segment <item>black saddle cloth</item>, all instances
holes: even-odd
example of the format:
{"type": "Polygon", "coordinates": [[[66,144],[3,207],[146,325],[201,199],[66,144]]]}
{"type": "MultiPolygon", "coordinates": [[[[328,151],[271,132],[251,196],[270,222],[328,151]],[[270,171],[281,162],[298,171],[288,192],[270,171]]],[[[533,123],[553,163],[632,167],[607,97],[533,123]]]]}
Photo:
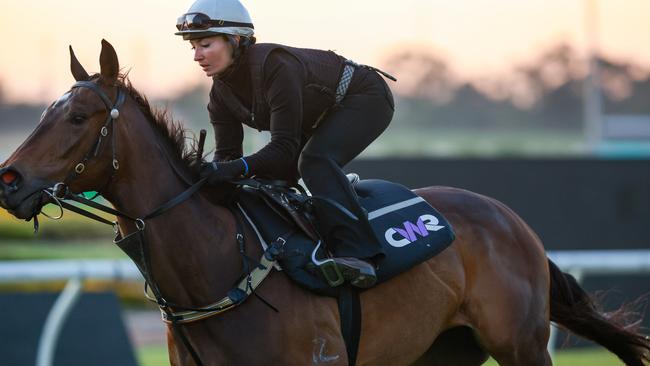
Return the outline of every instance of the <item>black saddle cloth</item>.
{"type": "MultiPolygon", "coordinates": [[[[378,241],[384,249],[386,256],[377,266],[377,283],[381,283],[434,256],[449,246],[455,238],[453,230],[445,218],[427,202],[402,185],[382,180],[361,180],[354,185],[361,204],[368,214],[368,220],[378,241]]],[[[240,188],[237,205],[248,223],[253,227],[264,248],[279,237],[292,233],[284,245],[278,258],[283,271],[304,288],[331,296],[336,296],[337,292],[325,280],[320,270],[314,263],[313,259],[322,259],[326,257],[324,245],[312,256],[318,242],[312,239],[296,226],[289,217],[279,206],[269,202],[259,188],[245,187],[240,188]]],[[[297,193],[291,189],[276,187],[299,211],[309,204],[310,197],[297,193]]]]}

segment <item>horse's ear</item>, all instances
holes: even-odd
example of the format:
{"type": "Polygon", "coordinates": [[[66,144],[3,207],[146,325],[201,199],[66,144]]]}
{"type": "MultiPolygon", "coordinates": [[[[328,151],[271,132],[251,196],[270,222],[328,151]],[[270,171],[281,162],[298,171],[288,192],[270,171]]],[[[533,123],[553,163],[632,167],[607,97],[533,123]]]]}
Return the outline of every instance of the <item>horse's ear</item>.
{"type": "Polygon", "coordinates": [[[100,65],[101,69],[100,74],[103,81],[112,86],[117,80],[119,72],[119,65],[118,58],[116,52],[113,47],[110,43],[103,39],[102,40],[102,47],[100,55],[100,65]]]}
{"type": "Polygon", "coordinates": [[[89,75],[80,63],[76,57],[72,48],[72,46],[69,46],[69,49],[71,61],[70,64],[71,72],[76,81],[88,80],[89,75]]]}

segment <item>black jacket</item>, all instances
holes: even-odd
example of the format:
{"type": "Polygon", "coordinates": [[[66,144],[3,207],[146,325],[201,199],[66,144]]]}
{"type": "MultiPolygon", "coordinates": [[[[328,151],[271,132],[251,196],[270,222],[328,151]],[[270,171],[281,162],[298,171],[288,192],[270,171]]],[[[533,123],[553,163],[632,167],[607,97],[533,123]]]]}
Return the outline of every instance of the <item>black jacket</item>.
{"type": "Polygon", "coordinates": [[[221,75],[214,78],[208,107],[210,118],[215,130],[216,146],[215,159],[221,162],[242,157],[243,124],[259,130],[270,130],[272,140],[259,151],[245,158],[252,174],[267,176],[281,176],[295,169],[295,163],[303,143],[309,138],[316,124],[335,103],[335,91],[341,75],[345,59],[331,51],[295,48],[274,44],[257,44],[250,47],[231,68],[221,75]]]}

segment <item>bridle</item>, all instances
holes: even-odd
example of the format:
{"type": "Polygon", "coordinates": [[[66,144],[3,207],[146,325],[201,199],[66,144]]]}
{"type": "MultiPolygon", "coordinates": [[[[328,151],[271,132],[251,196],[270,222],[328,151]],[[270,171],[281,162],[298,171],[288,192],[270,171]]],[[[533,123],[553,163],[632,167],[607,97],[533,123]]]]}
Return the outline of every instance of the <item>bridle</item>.
{"type": "Polygon", "coordinates": [[[110,129],[111,140],[112,158],[111,163],[112,169],[112,173],[106,185],[110,182],[115,174],[119,169],[119,162],[117,156],[115,124],[120,115],[120,110],[124,103],[126,98],[126,94],[122,88],[117,87],[117,92],[116,101],[113,103],[105,92],[96,83],[89,81],[78,81],[73,85],[71,89],[82,88],[86,88],[92,90],[102,101],[109,112],[103,125],[100,130],[100,132],[96,142],[90,150],[86,153],[81,161],[75,165],[74,169],[68,174],[64,181],[58,184],[60,190],[72,180],[79,176],[86,170],[86,166],[90,160],[97,157],[101,150],[103,142],[108,137],[110,129]]]}
{"type": "Polygon", "coordinates": [[[120,110],[126,98],[124,90],[117,86],[117,96],[114,104],[102,89],[95,83],[88,81],[77,81],[72,87],[72,89],[79,88],[87,88],[93,90],[101,99],[109,112],[105,122],[100,130],[100,134],[94,147],[86,153],[82,161],[75,166],[74,172],[78,175],[82,174],[85,169],[85,165],[91,157],[94,158],[98,156],[103,141],[107,136],[109,132],[109,128],[111,129],[112,153],[112,163],[113,173],[119,170],[119,162],[117,158],[116,141],[114,123],[120,116],[120,110]]]}
{"type": "MultiPolygon", "coordinates": [[[[147,247],[144,235],[147,220],[159,215],[187,199],[201,188],[205,182],[205,179],[201,180],[177,197],[141,218],[136,218],[122,212],[72,193],[69,189],[69,182],[83,174],[89,161],[99,155],[103,142],[108,136],[110,128],[112,155],[111,163],[112,173],[107,182],[107,186],[119,168],[119,162],[117,158],[115,124],[120,115],[120,109],[125,102],[126,96],[123,88],[117,86],[117,100],[113,103],[108,96],[96,83],[89,81],[77,81],[71,88],[86,88],[91,90],[101,99],[108,111],[106,119],[95,144],[91,148],[67,175],[64,181],[57,183],[51,188],[44,190],[45,194],[49,196],[62,210],[65,208],[97,221],[113,226],[115,233],[121,238],[118,221],[111,222],[99,216],[64,201],[72,200],[131,221],[135,224],[137,231],[127,237],[134,237],[139,239],[133,242],[139,247],[136,251],[142,254],[135,258],[127,252],[132,258],[145,279],[145,285],[151,289],[159,306],[171,315],[170,304],[163,297],[150,269],[147,247]]],[[[202,364],[197,354],[180,328],[173,323],[175,332],[176,331],[198,365],[202,364]]],[[[35,214],[34,219],[35,230],[38,230],[38,222],[35,214]]]]}
{"type": "MultiPolygon", "coordinates": [[[[109,185],[115,174],[119,169],[119,161],[117,157],[115,125],[115,121],[120,117],[120,109],[123,105],[126,98],[126,94],[122,88],[117,87],[117,92],[116,101],[113,103],[105,92],[95,83],[91,81],[77,81],[70,89],[85,88],[92,90],[102,101],[109,112],[103,125],[100,130],[99,135],[95,143],[83,156],[83,157],[66,176],[63,181],[57,183],[51,188],[43,190],[48,199],[62,208],[59,216],[53,217],[41,211],[44,216],[54,219],[59,219],[62,217],[64,208],[80,213],[75,206],[65,204],[62,199],[70,199],[69,186],[70,182],[83,174],[89,161],[97,157],[101,150],[104,140],[108,137],[110,128],[112,155],[112,172],[104,186],[104,189],[109,185]]],[[[93,214],[92,216],[86,216],[98,221],[112,224],[116,233],[119,229],[117,222],[110,222],[99,216],[93,214]]],[[[34,230],[36,233],[39,228],[38,213],[33,216],[34,230]]],[[[101,193],[101,188],[91,200],[91,201],[101,193]]]]}
{"type": "MultiPolygon", "coordinates": [[[[117,236],[114,241],[134,262],[145,279],[145,296],[158,304],[165,322],[172,325],[173,329],[182,341],[197,365],[203,365],[200,358],[187,338],[180,325],[199,320],[225,312],[240,304],[251,294],[255,294],[254,290],[270,271],[276,259],[263,256],[259,262],[251,259],[245,254],[243,228],[237,213],[233,211],[236,224],[236,234],[235,238],[242,256],[244,272],[241,280],[229,291],[227,296],[212,304],[201,308],[195,308],[183,306],[169,302],[163,296],[151,270],[148,248],[144,235],[146,221],[164,213],[186,200],[200,190],[206,182],[206,178],[200,179],[180,194],[142,217],[136,217],[94,201],[81,196],[71,192],[68,184],[86,171],[87,164],[99,155],[104,142],[110,132],[112,151],[112,173],[105,186],[106,188],[120,167],[117,156],[115,124],[120,116],[120,109],[127,98],[123,88],[117,86],[117,97],[114,103],[96,83],[89,81],[78,81],[71,88],[88,88],[100,97],[109,112],[95,144],[91,148],[75,166],[62,182],[57,183],[52,187],[43,190],[44,194],[63,211],[65,209],[75,212],[86,217],[112,226],[117,236]],[[122,236],[118,222],[109,220],[65,201],[74,201],[107,213],[133,222],[136,228],[135,232],[122,236]],[[148,295],[147,288],[151,289],[152,297],[148,295]],[[173,309],[181,310],[176,313],[173,309]]],[[[203,133],[199,148],[198,159],[201,159],[204,136],[203,133]]],[[[33,218],[35,230],[38,230],[37,212],[33,218]]],[[[178,175],[187,183],[186,179],[175,170],[178,175]]],[[[262,299],[265,303],[276,311],[272,306],[262,299]]]]}
{"type": "MultiPolygon", "coordinates": [[[[108,111],[106,119],[100,130],[99,135],[95,143],[91,148],[66,176],[64,180],[43,191],[59,206],[76,212],[97,221],[112,225],[117,233],[119,228],[117,222],[111,222],[89,212],[80,209],[75,206],[65,204],[62,200],[66,199],[76,201],[128,220],[133,221],[138,229],[144,229],[145,221],[159,215],[188,198],[203,186],[206,180],[200,180],[194,184],[186,179],[175,169],[176,174],[180,176],[185,183],[192,186],[180,195],[166,203],[157,209],[141,218],[137,218],[106,206],[101,205],[93,201],[110,183],[120,168],[117,152],[117,135],[115,129],[115,125],[120,115],[120,110],[126,99],[126,94],[122,87],[116,85],[117,91],[116,101],[112,102],[106,93],[101,89],[99,85],[91,81],[77,81],[70,89],[85,88],[92,90],[102,101],[108,111]],[[110,133],[111,141],[111,164],[112,172],[102,189],[98,190],[96,195],[89,200],[71,193],[69,189],[70,182],[82,175],[86,170],[89,162],[100,154],[103,143],[110,133]]],[[[35,220],[36,230],[38,225],[35,220]]]]}

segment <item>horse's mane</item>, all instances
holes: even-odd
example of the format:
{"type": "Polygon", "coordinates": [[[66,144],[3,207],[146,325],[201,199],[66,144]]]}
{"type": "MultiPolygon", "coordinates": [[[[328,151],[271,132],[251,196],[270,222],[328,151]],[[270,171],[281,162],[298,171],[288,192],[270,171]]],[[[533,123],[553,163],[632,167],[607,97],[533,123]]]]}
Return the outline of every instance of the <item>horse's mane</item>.
{"type": "MultiPolygon", "coordinates": [[[[117,86],[123,88],[136,103],[141,111],[154,129],[159,133],[163,143],[168,146],[170,151],[179,162],[186,168],[193,178],[197,177],[200,169],[200,165],[196,164],[198,152],[198,141],[192,133],[183,126],[181,122],[173,120],[167,108],[158,108],[152,107],[148,99],[141,93],[135,89],[128,78],[128,74],[120,73],[117,82],[117,86]],[[191,134],[188,136],[188,130],[191,134]]],[[[228,183],[222,183],[212,189],[200,192],[210,201],[215,204],[223,204],[231,199],[235,186],[228,183]]],[[[97,74],[90,77],[89,80],[97,80],[100,76],[97,74]]]]}
{"type": "MultiPolygon", "coordinates": [[[[128,95],[135,101],[141,111],[154,129],[159,132],[162,139],[174,154],[185,167],[191,170],[198,168],[191,163],[196,161],[198,147],[197,140],[190,131],[186,130],[182,123],[173,119],[166,107],[160,108],[152,107],[148,99],[133,86],[128,77],[128,73],[120,73],[117,81],[117,85],[127,91],[128,95]]],[[[98,74],[90,76],[90,80],[94,80],[98,78],[98,74]]]]}

